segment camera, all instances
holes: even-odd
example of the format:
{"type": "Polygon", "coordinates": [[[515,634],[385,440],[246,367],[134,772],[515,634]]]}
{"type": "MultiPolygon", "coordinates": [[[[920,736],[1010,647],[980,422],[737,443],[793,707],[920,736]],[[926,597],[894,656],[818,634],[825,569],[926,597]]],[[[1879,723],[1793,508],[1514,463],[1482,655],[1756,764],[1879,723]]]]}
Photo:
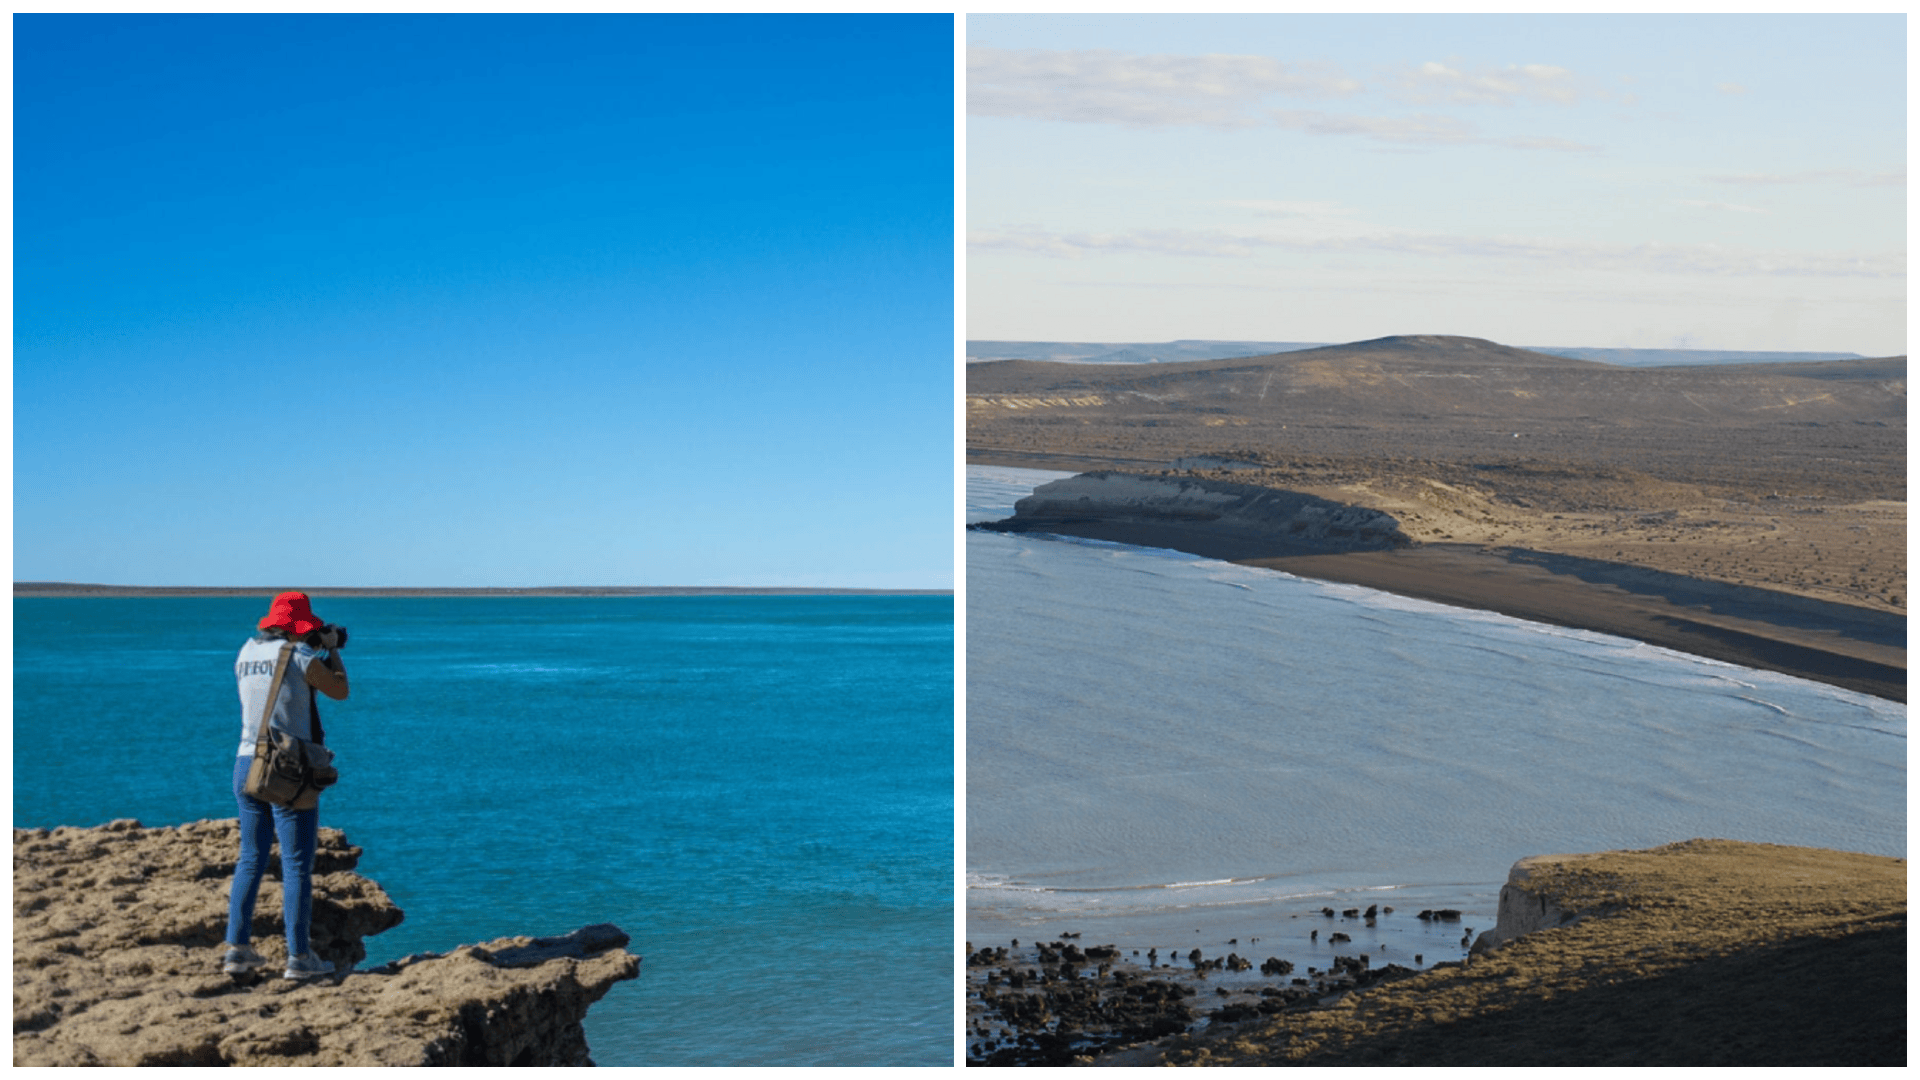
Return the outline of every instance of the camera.
{"type": "Polygon", "coordinates": [[[304,638],[305,643],[313,648],[334,649],[344,648],[348,640],[348,631],[344,626],[325,624],[318,630],[310,632],[304,638]]]}

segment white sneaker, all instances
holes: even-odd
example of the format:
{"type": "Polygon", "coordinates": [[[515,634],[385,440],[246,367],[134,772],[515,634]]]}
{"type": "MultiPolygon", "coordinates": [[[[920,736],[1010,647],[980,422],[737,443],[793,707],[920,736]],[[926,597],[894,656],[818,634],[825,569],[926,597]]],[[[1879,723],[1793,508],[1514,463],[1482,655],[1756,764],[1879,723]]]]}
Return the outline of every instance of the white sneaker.
{"type": "Polygon", "coordinates": [[[231,975],[244,975],[266,966],[267,960],[249,945],[228,946],[223,958],[222,971],[231,975]]]}
{"type": "Polygon", "coordinates": [[[303,980],[333,974],[335,969],[331,963],[323,959],[316,953],[310,950],[303,955],[290,958],[284,972],[284,978],[290,980],[303,980]]]}

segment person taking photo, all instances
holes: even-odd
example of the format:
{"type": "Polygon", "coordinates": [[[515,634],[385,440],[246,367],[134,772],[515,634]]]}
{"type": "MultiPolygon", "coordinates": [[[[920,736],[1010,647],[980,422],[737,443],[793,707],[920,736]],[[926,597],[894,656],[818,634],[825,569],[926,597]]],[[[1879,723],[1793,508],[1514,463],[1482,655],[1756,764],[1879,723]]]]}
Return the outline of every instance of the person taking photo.
{"type": "Polygon", "coordinates": [[[241,648],[235,667],[242,712],[242,731],[233,773],[233,787],[239,810],[240,844],[231,892],[222,970],[233,976],[248,975],[268,963],[251,945],[253,915],[264,870],[276,838],[279,842],[287,956],[284,978],[298,981],[332,973],[334,967],[311,948],[312,878],[317,846],[318,810],[273,805],[247,795],[244,790],[282,649],[291,644],[291,654],[271,707],[271,727],[324,746],[324,736],[314,694],[345,701],[349,694],[348,675],[339,650],[346,632],[314,617],[307,594],[287,591],[275,597],[256,634],[241,648]]]}

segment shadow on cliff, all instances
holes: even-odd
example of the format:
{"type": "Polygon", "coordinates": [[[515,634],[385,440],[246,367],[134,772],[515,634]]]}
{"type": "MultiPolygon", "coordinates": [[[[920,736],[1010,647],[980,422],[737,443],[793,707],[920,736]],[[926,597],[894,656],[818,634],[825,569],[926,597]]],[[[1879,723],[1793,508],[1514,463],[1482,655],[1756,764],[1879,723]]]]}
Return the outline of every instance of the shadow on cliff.
{"type": "Polygon", "coordinates": [[[1288,1064],[1320,1066],[1378,1065],[1577,1066],[1898,1066],[1906,1063],[1906,928],[1903,915],[1845,938],[1802,937],[1700,961],[1664,975],[1606,985],[1457,1020],[1362,1036],[1346,1046],[1318,1051],[1288,1064]]]}

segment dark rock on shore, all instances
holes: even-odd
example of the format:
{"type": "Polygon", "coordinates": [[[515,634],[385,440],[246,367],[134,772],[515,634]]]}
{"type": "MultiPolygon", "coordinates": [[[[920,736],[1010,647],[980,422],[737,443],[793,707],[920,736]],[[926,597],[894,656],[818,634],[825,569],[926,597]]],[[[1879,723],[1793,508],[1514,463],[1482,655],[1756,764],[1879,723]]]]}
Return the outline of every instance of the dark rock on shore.
{"type": "MultiPolygon", "coordinates": [[[[1317,1006],[1323,998],[1413,973],[1398,964],[1372,969],[1366,958],[1337,958],[1334,969],[1310,979],[1292,978],[1287,985],[1217,986],[1208,998],[1223,1000],[1217,1008],[1204,1012],[1196,1000],[1208,971],[1247,972],[1254,963],[1235,954],[1209,959],[1196,949],[1185,955],[1192,968],[1143,969],[1131,963],[1104,962],[1092,973],[1060,960],[1071,946],[1056,941],[1037,945],[1025,954],[1004,948],[968,948],[970,1014],[968,1064],[994,1066],[1070,1065],[1099,1060],[1111,1051],[1186,1032],[1205,1021],[1207,1029],[1317,1006]],[[1028,958],[1045,966],[1027,968],[1028,958]]],[[[1277,980],[1293,974],[1293,964],[1272,957],[1260,966],[1263,975],[1277,980]]],[[[1086,947],[1082,963],[1115,950],[1111,945],[1086,947]]]]}
{"type": "Polygon", "coordinates": [[[637,977],[640,960],[626,951],[629,937],[611,925],[590,926],[559,937],[517,937],[407,958],[369,971],[351,970],[367,956],[362,939],[400,924],[404,915],[377,884],[353,872],[361,852],[336,829],[322,829],[316,862],[312,935],[314,949],[337,966],[337,975],[301,984],[277,978],[285,956],[276,865],[271,866],[256,911],[254,945],[270,962],[263,979],[239,981],[220,971],[229,887],[238,843],[237,822],[217,819],[152,830],[126,819],[95,828],[14,830],[14,1065],[592,1065],[582,1025],[587,1009],[617,982],[637,977]]]}

